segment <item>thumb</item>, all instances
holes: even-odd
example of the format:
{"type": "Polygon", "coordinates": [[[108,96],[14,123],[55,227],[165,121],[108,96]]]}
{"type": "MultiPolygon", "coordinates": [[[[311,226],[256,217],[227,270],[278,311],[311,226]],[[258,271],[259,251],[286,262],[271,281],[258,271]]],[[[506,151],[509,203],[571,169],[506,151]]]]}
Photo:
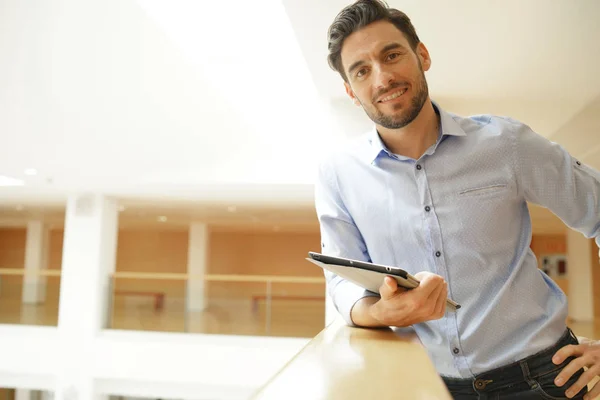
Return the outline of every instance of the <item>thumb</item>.
{"type": "Polygon", "coordinates": [[[396,294],[398,287],[397,281],[394,279],[388,276],[386,276],[381,286],[380,287],[380,294],[383,299],[387,299],[391,297],[396,294]]]}

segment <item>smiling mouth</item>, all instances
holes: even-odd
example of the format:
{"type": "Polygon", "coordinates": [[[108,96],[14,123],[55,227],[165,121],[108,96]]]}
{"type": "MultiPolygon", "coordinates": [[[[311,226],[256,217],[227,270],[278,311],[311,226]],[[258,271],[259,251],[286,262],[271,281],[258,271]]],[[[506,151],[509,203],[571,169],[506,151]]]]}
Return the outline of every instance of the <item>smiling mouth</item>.
{"type": "Polygon", "coordinates": [[[406,88],[395,92],[390,95],[383,98],[378,101],[380,103],[384,103],[395,99],[403,95],[407,90],[406,88]]]}

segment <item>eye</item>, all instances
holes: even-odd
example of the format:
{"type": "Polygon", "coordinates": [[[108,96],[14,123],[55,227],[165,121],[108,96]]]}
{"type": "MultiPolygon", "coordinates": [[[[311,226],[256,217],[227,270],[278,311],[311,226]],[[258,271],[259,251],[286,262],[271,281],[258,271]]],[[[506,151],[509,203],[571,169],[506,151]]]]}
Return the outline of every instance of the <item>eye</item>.
{"type": "Polygon", "coordinates": [[[367,69],[365,68],[361,68],[363,69],[358,70],[356,74],[356,77],[361,78],[359,77],[363,77],[367,72],[367,69]]]}
{"type": "Polygon", "coordinates": [[[391,61],[400,57],[400,53],[396,52],[394,53],[388,54],[386,57],[386,61],[391,61]]]}

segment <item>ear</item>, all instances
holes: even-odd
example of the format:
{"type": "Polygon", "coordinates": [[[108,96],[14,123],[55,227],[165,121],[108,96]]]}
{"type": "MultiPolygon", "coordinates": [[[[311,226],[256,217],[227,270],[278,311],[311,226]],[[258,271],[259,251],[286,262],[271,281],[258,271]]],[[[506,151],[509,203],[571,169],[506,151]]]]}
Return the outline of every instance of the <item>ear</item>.
{"type": "Polygon", "coordinates": [[[348,95],[353,101],[355,105],[360,106],[360,103],[358,99],[355,95],[348,82],[344,82],[344,84],[346,92],[348,95]]]}
{"type": "Polygon", "coordinates": [[[431,65],[431,59],[428,51],[425,45],[421,42],[420,41],[418,45],[417,46],[416,52],[421,62],[422,67],[424,71],[428,71],[430,69],[431,65]]]}

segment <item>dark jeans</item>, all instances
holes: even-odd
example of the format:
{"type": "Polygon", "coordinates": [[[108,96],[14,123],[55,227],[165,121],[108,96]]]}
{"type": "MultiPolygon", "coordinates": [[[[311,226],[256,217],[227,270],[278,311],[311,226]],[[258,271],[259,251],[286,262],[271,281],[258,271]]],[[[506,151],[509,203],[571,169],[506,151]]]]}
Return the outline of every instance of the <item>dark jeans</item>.
{"type": "MultiPolygon", "coordinates": [[[[511,364],[481,374],[472,379],[462,379],[442,377],[450,392],[455,400],[470,399],[513,399],[518,400],[541,399],[567,399],[565,392],[570,386],[576,382],[584,370],[580,370],[569,379],[561,388],[554,385],[554,380],[561,370],[576,357],[570,357],[560,365],[555,365],[551,360],[556,351],[569,344],[578,344],[578,340],[569,328],[555,345],[538,353],[511,364]]],[[[584,394],[588,392],[586,386],[572,399],[582,399],[584,394]]]]}

